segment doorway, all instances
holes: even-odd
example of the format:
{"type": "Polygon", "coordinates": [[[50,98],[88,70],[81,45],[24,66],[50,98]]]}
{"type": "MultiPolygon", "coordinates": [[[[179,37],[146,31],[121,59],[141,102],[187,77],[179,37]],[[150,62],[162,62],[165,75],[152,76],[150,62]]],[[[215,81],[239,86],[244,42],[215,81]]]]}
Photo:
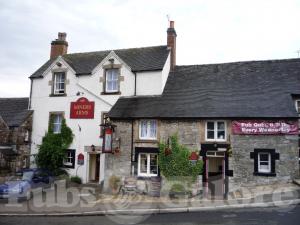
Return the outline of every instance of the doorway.
{"type": "Polygon", "coordinates": [[[92,183],[99,183],[100,171],[100,154],[94,153],[96,154],[90,153],[89,156],[89,182],[92,183]]]}
{"type": "Polygon", "coordinates": [[[206,155],[206,168],[207,188],[207,197],[214,199],[222,199],[224,198],[225,190],[225,152],[222,152],[208,151],[206,155]]]}

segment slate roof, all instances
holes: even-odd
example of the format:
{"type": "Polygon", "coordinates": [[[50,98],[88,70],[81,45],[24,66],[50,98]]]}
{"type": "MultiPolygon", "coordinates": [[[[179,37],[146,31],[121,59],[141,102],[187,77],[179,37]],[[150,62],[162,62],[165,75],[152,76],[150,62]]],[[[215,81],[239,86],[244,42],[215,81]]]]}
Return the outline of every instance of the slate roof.
{"type": "Polygon", "coordinates": [[[32,112],[31,110],[28,110],[28,106],[29,98],[0,98],[0,115],[9,127],[17,127],[21,125],[24,121],[32,112]]]}
{"type": "Polygon", "coordinates": [[[177,66],[174,71],[170,73],[163,93],[160,97],[154,97],[148,96],[142,97],[120,98],[110,111],[109,116],[114,119],[135,118],[294,118],[298,117],[291,94],[300,95],[300,59],[288,59],[284,60],[252,61],[217,64],[182,66],[177,66]]]}
{"type": "MultiPolygon", "coordinates": [[[[139,48],[121,49],[113,50],[132,70],[134,72],[143,71],[147,71],[162,70],[168,57],[169,51],[166,45],[162,46],[158,46],[139,48]]],[[[67,54],[62,56],[65,61],[74,69],[77,75],[82,75],[91,74],[92,70],[112,51],[108,50],[106,51],[99,51],[93,52],[79,53],[67,54]]],[[[50,59],[35,72],[29,78],[41,78],[44,72],[56,59],[50,59]]]]}

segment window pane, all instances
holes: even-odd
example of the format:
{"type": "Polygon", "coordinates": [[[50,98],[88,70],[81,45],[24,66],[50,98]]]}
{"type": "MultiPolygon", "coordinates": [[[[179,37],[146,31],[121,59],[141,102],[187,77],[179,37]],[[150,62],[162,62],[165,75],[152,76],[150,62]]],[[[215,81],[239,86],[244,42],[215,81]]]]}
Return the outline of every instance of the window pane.
{"type": "Polygon", "coordinates": [[[207,129],[210,130],[214,130],[214,122],[207,122],[207,129]]]}
{"type": "Polygon", "coordinates": [[[218,137],[216,138],[221,139],[225,139],[225,131],[219,131],[217,132],[218,134],[217,133],[218,137]]]}
{"type": "Polygon", "coordinates": [[[150,154],[150,174],[158,174],[158,168],[157,159],[157,155],[155,154],[150,154]]]}
{"type": "Polygon", "coordinates": [[[150,136],[151,138],[155,138],[156,136],[156,121],[150,121],[150,136]]]}
{"type": "Polygon", "coordinates": [[[116,91],[118,89],[117,86],[118,88],[118,83],[115,79],[113,82],[112,80],[112,90],[116,91]]]}
{"type": "Polygon", "coordinates": [[[107,81],[107,90],[109,91],[113,90],[112,84],[113,85],[112,81],[107,81]]]}
{"type": "Polygon", "coordinates": [[[207,131],[207,139],[214,139],[214,131],[207,131]]]}
{"type": "Polygon", "coordinates": [[[140,173],[147,173],[147,155],[145,154],[140,154],[140,173]]]}
{"type": "Polygon", "coordinates": [[[147,122],[145,121],[141,121],[141,127],[140,125],[141,131],[141,137],[147,137],[147,122]]]}
{"type": "Polygon", "coordinates": [[[225,123],[223,122],[218,122],[217,125],[218,130],[225,130],[225,123]]]}
{"type": "Polygon", "coordinates": [[[269,155],[267,154],[259,154],[260,158],[260,161],[268,161],[269,159],[269,155]]]}

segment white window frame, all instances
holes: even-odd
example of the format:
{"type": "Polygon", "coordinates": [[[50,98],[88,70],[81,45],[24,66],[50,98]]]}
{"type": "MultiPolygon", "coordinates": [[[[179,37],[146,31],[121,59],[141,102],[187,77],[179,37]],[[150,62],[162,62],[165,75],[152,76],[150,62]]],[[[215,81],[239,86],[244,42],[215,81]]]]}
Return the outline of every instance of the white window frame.
{"type": "Polygon", "coordinates": [[[139,123],[139,139],[142,140],[156,140],[157,138],[157,120],[140,120],[139,123]],[[147,128],[146,134],[147,132],[147,136],[142,136],[142,123],[145,122],[147,123],[147,127],[146,130],[147,128]],[[151,122],[154,122],[155,124],[155,135],[154,137],[150,136],[151,132],[151,122]]]}
{"type": "Polygon", "coordinates": [[[113,69],[106,69],[105,72],[105,80],[106,78],[105,83],[106,81],[105,86],[105,92],[107,93],[111,93],[118,92],[119,90],[119,69],[115,68],[111,68],[113,69]],[[108,72],[109,71],[116,71],[116,79],[107,80],[109,79],[108,72]],[[116,89],[108,90],[108,82],[116,82],[116,89]]]}
{"type": "Polygon", "coordinates": [[[65,94],[66,82],[66,73],[64,72],[55,72],[54,75],[53,90],[53,94],[56,95],[61,95],[65,94]],[[56,87],[59,86],[57,87],[61,86],[58,84],[64,84],[64,88],[62,89],[56,87]],[[62,80],[61,76],[65,76],[64,77],[62,80]],[[60,77],[59,81],[58,78],[58,77],[60,77]]]}
{"type": "Polygon", "coordinates": [[[145,177],[154,177],[158,176],[158,154],[156,153],[139,153],[138,158],[138,176],[145,177]],[[157,157],[157,164],[156,162],[157,169],[157,173],[155,174],[151,173],[150,168],[150,156],[152,155],[156,155],[157,157]],[[141,170],[141,155],[146,155],[147,159],[147,171],[146,173],[142,173],[141,170]]]}
{"type": "Polygon", "coordinates": [[[271,154],[267,152],[259,152],[258,155],[258,162],[257,164],[258,168],[258,172],[261,173],[271,173],[271,154]],[[260,155],[261,155],[264,154],[268,155],[268,161],[261,161],[260,159],[260,155]],[[261,164],[261,162],[268,162],[268,169],[264,169],[260,168],[261,164]]]}
{"type": "Polygon", "coordinates": [[[54,134],[58,134],[61,133],[61,129],[63,117],[63,114],[61,113],[54,113],[53,115],[52,113],[53,119],[53,125],[52,123],[53,127],[53,132],[54,134]],[[55,117],[58,117],[56,116],[60,116],[60,120],[59,122],[55,121],[55,117]],[[59,125],[59,130],[57,131],[54,129],[55,125],[59,125]]]}
{"type": "Polygon", "coordinates": [[[206,121],[205,124],[205,140],[208,141],[212,141],[223,142],[227,140],[227,125],[226,121],[218,120],[214,121],[206,121]],[[207,131],[208,126],[206,125],[210,122],[214,123],[214,137],[213,139],[209,139],[207,135],[207,133],[208,129],[207,131]],[[224,138],[222,139],[218,138],[218,131],[217,127],[219,122],[225,123],[224,124],[224,138]]]}
{"type": "Polygon", "coordinates": [[[72,151],[66,151],[66,157],[64,159],[63,164],[66,166],[72,166],[73,165],[72,161],[73,163],[72,151]]]}

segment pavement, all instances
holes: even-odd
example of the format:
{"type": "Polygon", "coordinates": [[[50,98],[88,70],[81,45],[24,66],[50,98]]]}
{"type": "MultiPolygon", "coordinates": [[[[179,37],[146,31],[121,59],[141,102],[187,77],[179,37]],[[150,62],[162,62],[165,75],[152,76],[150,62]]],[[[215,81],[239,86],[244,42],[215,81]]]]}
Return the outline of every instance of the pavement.
{"type": "Polygon", "coordinates": [[[52,225],[56,224],[63,225],[78,225],[82,224],[95,225],[103,224],[108,225],[122,224],[123,225],[127,224],[152,225],[197,225],[201,224],[210,225],[215,225],[219,224],[226,225],[277,225],[281,224],[288,225],[299,225],[300,215],[300,205],[292,205],[294,206],[279,207],[257,208],[226,209],[221,210],[181,213],[171,213],[140,215],[117,215],[95,216],[57,216],[45,217],[39,216],[31,217],[27,216],[5,217],[0,217],[0,225],[25,225],[29,224],[48,225],[52,225]]]}
{"type": "Polygon", "coordinates": [[[242,188],[233,192],[229,193],[227,200],[222,200],[208,199],[200,195],[191,198],[186,195],[176,199],[171,199],[167,193],[159,197],[150,197],[146,195],[133,194],[123,195],[107,195],[101,194],[95,186],[90,186],[66,187],[64,182],[57,183],[56,189],[54,186],[43,193],[38,191],[33,193],[33,198],[29,201],[17,201],[16,199],[0,200],[0,216],[80,216],[103,215],[137,215],[197,212],[230,209],[256,208],[275,207],[281,207],[300,204],[300,186],[292,183],[280,185],[270,185],[242,188]]]}

